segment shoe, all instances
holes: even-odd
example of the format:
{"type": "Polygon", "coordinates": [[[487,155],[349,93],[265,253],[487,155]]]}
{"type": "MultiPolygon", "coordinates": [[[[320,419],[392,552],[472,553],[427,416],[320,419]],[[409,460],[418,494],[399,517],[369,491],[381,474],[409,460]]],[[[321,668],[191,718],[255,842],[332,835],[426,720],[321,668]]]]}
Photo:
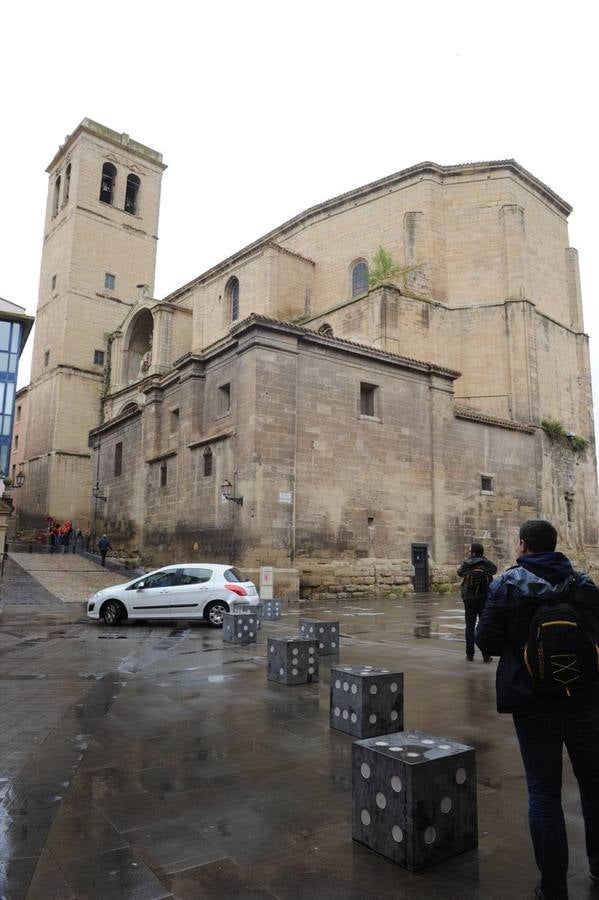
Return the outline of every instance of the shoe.
{"type": "Polygon", "coordinates": [[[541,888],[541,883],[539,882],[535,887],[535,900],[544,900],[544,895],[541,888]]]}
{"type": "Polygon", "coordinates": [[[472,655],[467,655],[466,658],[467,661],[471,662],[474,660],[474,656],[472,655]]]}
{"type": "Polygon", "coordinates": [[[591,871],[589,873],[590,880],[594,883],[598,883],[599,885],[599,873],[595,873],[591,871]]]}
{"type": "Polygon", "coordinates": [[[492,661],[492,657],[490,656],[487,656],[483,657],[483,662],[486,663],[491,663],[492,661]]]}

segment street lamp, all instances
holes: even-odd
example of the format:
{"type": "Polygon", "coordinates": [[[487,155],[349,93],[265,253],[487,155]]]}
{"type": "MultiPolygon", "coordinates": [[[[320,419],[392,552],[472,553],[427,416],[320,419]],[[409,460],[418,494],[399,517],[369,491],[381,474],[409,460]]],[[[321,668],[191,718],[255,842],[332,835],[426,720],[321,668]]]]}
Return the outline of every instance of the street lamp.
{"type": "Polygon", "coordinates": [[[18,471],[20,472],[16,475],[14,486],[17,490],[24,486],[26,476],[22,471],[18,471]]]}
{"type": "Polygon", "coordinates": [[[233,486],[229,480],[225,480],[220,488],[222,496],[225,500],[233,502],[240,506],[244,505],[243,504],[243,497],[235,497],[233,494],[233,486]]]}

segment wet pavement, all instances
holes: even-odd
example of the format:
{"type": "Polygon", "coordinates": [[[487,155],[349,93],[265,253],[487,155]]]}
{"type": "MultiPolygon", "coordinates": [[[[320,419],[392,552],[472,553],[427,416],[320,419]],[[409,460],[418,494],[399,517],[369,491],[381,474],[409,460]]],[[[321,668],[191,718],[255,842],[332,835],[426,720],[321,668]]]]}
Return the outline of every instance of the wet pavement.
{"type": "MultiPolygon", "coordinates": [[[[308,900],[390,898],[440,900],[501,900],[532,897],[536,874],[527,830],[525,782],[510,719],[494,713],[494,665],[464,662],[463,611],[458,597],[424,595],[370,606],[310,607],[315,616],[340,618],[341,656],[321,658],[320,683],[287,687],[265,681],[266,637],[297,631],[298,611],[288,611],[280,622],[264,622],[258,644],[245,647],[223,645],[221,632],[200,624],[126,624],[115,630],[87,622],[76,604],[64,602],[12,561],[7,568],[0,625],[0,689],[3,696],[0,747],[0,896],[15,900],[145,900],[202,898],[308,900]],[[380,665],[405,672],[405,725],[472,745],[477,749],[480,848],[414,876],[351,840],[351,738],[329,729],[329,667],[338,663],[380,665]]],[[[571,847],[570,900],[597,897],[589,885],[577,791],[568,765],[563,796],[571,847]]]]}

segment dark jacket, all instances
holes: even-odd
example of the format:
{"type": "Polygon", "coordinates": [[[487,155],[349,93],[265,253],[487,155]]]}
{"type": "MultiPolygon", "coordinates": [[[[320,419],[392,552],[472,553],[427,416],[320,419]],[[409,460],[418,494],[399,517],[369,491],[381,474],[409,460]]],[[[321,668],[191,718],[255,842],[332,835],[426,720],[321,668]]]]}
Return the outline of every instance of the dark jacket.
{"type": "MultiPolygon", "coordinates": [[[[497,571],[497,565],[484,557],[469,557],[463,561],[457,571],[458,576],[464,578],[475,568],[481,568],[485,573],[490,581],[497,571]]],[[[466,600],[471,599],[484,600],[486,593],[476,594],[471,591],[467,579],[462,584],[462,599],[466,600]]]]}
{"type": "Polygon", "coordinates": [[[112,548],[110,543],[107,538],[102,537],[98,542],[98,545],[97,545],[101,552],[105,552],[112,548]]]}
{"type": "MultiPolygon", "coordinates": [[[[551,712],[557,714],[576,708],[599,704],[599,683],[574,691],[571,698],[540,698],[533,693],[531,681],[523,661],[524,647],[527,641],[531,619],[539,606],[551,600],[564,601],[568,595],[574,570],[568,558],[557,552],[524,555],[517,560],[518,565],[509,569],[491,584],[483,612],[476,631],[475,640],[484,655],[500,656],[496,678],[497,710],[504,713],[551,712]]],[[[587,575],[579,575],[579,585],[571,601],[593,634],[599,635],[599,589],[587,575]]]]}

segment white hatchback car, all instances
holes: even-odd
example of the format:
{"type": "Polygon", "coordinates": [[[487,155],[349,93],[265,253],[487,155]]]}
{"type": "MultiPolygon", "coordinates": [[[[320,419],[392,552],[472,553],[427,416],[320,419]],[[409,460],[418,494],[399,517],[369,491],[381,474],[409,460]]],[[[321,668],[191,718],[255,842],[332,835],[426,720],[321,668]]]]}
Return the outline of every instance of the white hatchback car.
{"type": "Polygon", "coordinates": [[[222,627],[224,613],[230,611],[232,604],[238,609],[245,607],[252,609],[258,606],[260,599],[254,583],[248,580],[234,567],[218,564],[186,563],[164,567],[128,582],[101,590],[87,601],[87,616],[92,619],[102,619],[108,625],[114,626],[126,619],[203,619],[212,627],[222,627]]]}

